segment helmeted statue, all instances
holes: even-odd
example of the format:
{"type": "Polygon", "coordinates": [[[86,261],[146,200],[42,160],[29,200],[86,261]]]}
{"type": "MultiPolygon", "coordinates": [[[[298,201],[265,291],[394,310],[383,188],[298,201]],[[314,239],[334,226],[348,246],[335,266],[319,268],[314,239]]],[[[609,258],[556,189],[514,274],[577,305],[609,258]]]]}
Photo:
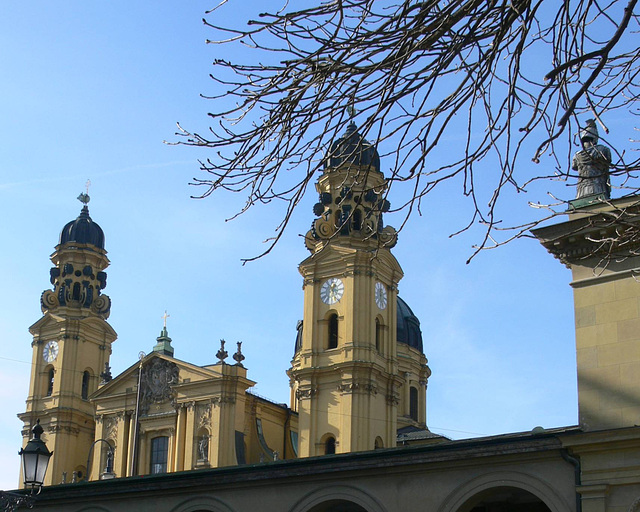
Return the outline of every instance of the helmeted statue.
{"type": "Polygon", "coordinates": [[[603,195],[606,200],[610,198],[611,188],[609,178],[609,170],[611,166],[611,152],[609,148],[598,143],[598,132],[594,119],[588,119],[586,125],[580,132],[580,138],[583,149],[577,152],[574,156],[572,163],[572,169],[578,171],[578,179],[576,199],[597,195],[603,195]]]}

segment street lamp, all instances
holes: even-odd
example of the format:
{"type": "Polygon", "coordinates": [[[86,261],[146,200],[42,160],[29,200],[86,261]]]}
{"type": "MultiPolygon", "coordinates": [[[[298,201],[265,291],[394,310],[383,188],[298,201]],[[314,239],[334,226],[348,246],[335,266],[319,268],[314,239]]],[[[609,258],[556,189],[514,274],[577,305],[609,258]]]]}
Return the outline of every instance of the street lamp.
{"type": "Polygon", "coordinates": [[[31,494],[25,494],[11,492],[0,491],[0,510],[7,512],[13,512],[19,507],[33,508],[35,501],[35,497],[40,491],[43,484],[45,475],[49,460],[53,453],[49,451],[45,443],[39,438],[44,431],[38,419],[36,425],[32,431],[33,437],[19,453],[22,458],[23,476],[23,480],[25,487],[31,487],[31,494]]]}
{"type": "Polygon", "coordinates": [[[25,487],[31,487],[32,495],[37,487],[37,493],[39,493],[44,481],[46,471],[48,466],[49,460],[53,453],[49,451],[41,437],[44,430],[40,425],[40,420],[38,419],[35,426],[32,431],[33,437],[19,453],[22,458],[23,474],[23,480],[25,487]]]}
{"type": "Polygon", "coordinates": [[[106,444],[108,448],[107,455],[106,466],[103,473],[100,475],[100,479],[102,480],[115,478],[116,476],[113,470],[114,449],[108,441],[104,439],[98,439],[92,444],[90,448],[86,466],[87,470],[86,480],[89,481],[90,472],[91,468],[90,463],[94,448],[97,443],[101,442],[106,444]]]}

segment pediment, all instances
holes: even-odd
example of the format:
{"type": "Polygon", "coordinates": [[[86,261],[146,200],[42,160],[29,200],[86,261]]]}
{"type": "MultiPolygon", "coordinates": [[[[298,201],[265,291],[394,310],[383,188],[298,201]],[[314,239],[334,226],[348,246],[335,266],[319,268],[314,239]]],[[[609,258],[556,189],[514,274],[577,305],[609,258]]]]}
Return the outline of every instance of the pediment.
{"type": "MultiPolygon", "coordinates": [[[[37,321],[29,327],[29,332],[35,336],[44,331],[58,329],[58,325],[67,321],[68,318],[48,311],[37,321]]],[[[82,327],[88,330],[96,330],[107,335],[111,342],[117,338],[117,334],[108,322],[100,318],[92,316],[72,318],[80,323],[82,327]]]]}
{"type": "Polygon", "coordinates": [[[402,269],[393,254],[388,249],[370,250],[339,245],[329,245],[323,250],[308,257],[300,263],[299,270],[303,277],[307,278],[320,275],[336,275],[364,268],[368,268],[376,272],[382,272],[399,281],[403,275],[402,269]]]}
{"type": "MultiPolygon", "coordinates": [[[[143,368],[147,368],[154,365],[155,360],[163,361],[167,363],[165,366],[170,369],[174,364],[177,371],[177,380],[171,384],[176,385],[185,382],[194,382],[214,379],[220,377],[220,373],[213,368],[205,368],[156,352],[152,352],[146,356],[142,361],[143,368]]],[[[138,369],[141,362],[136,362],[113,379],[108,383],[99,388],[91,397],[92,401],[99,402],[111,399],[115,397],[131,394],[136,392],[138,383],[138,369]]],[[[162,375],[157,378],[166,378],[162,375]]]]}
{"type": "Polygon", "coordinates": [[[45,330],[53,324],[57,324],[61,323],[65,321],[65,319],[57,315],[47,312],[37,321],[29,327],[29,331],[33,336],[37,335],[40,331],[45,330]]]}

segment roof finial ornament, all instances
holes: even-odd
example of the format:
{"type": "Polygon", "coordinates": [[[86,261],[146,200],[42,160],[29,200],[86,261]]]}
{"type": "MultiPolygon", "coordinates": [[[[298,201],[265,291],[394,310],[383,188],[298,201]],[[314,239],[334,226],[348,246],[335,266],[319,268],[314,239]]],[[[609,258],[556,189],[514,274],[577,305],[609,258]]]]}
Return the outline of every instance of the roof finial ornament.
{"type": "Polygon", "coordinates": [[[85,205],[89,204],[90,198],[90,197],[88,193],[91,183],[90,179],[88,179],[85,185],[86,189],[86,192],[81,193],[78,197],[77,199],[85,205]]]}
{"type": "Polygon", "coordinates": [[[355,117],[357,113],[357,111],[351,102],[347,107],[347,113],[348,113],[351,120],[352,122],[355,117]]]}
{"type": "Polygon", "coordinates": [[[216,356],[219,360],[219,362],[224,363],[224,358],[228,357],[228,353],[224,348],[226,342],[224,339],[220,339],[221,344],[220,348],[216,354],[216,356]]]}
{"type": "Polygon", "coordinates": [[[100,375],[101,379],[102,377],[101,385],[103,385],[111,381],[112,379],[111,368],[108,361],[106,363],[105,361],[105,366],[104,370],[100,375]]]}
{"type": "Polygon", "coordinates": [[[237,341],[237,352],[233,355],[233,359],[236,361],[237,365],[243,367],[242,362],[245,358],[241,351],[241,347],[242,343],[240,340],[238,343],[237,341]]]}
{"type": "Polygon", "coordinates": [[[163,315],[160,317],[163,318],[163,325],[165,330],[166,330],[167,324],[167,318],[171,317],[170,316],[167,312],[167,310],[165,310],[163,315]]]}

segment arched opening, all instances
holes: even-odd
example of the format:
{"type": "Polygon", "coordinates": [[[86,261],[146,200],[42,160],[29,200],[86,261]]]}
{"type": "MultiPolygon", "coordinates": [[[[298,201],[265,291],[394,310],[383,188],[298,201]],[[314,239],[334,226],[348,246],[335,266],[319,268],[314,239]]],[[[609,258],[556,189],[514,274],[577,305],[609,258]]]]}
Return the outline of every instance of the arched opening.
{"type": "Polygon", "coordinates": [[[334,454],[336,453],[336,441],[334,437],[331,436],[326,439],[325,444],[325,455],[334,454]]]}
{"type": "Polygon", "coordinates": [[[94,475],[92,470],[88,474],[92,480],[108,478],[112,475],[114,475],[113,462],[113,458],[111,461],[111,468],[108,468],[108,464],[109,452],[115,455],[116,447],[116,441],[113,437],[109,437],[106,439],[107,443],[100,443],[99,454],[100,458],[99,473],[94,475]],[[111,474],[107,473],[107,469],[111,469],[111,474]],[[110,475],[105,477],[104,475],[110,475]]]}
{"type": "Polygon", "coordinates": [[[169,438],[166,436],[162,436],[151,439],[151,448],[150,471],[151,474],[167,473],[168,447],[169,438]]]}
{"type": "Polygon", "coordinates": [[[375,320],[375,346],[377,351],[379,352],[381,351],[382,341],[382,326],[379,319],[377,317],[375,320]]]}
{"type": "Polygon", "coordinates": [[[73,286],[72,293],[72,298],[75,302],[80,300],[80,295],[81,287],[80,283],[76,282],[73,286]]]}
{"type": "Polygon", "coordinates": [[[81,395],[82,399],[87,400],[88,398],[89,392],[90,374],[88,371],[84,371],[82,376],[81,395]]]}
{"type": "Polygon", "coordinates": [[[338,348],[338,316],[335,312],[329,316],[328,323],[328,349],[338,348]]]}
{"type": "Polygon", "coordinates": [[[49,368],[47,375],[46,396],[51,396],[53,391],[54,381],[55,372],[53,368],[49,368]]]}
{"type": "Polygon", "coordinates": [[[384,443],[381,437],[379,436],[375,438],[374,445],[374,449],[379,449],[384,448],[384,443]]]}
{"type": "Polygon", "coordinates": [[[409,395],[409,414],[411,419],[418,422],[418,389],[411,385],[409,395]]]}
{"type": "Polygon", "coordinates": [[[208,463],[209,459],[209,433],[206,428],[202,428],[198,430],[196,442],[196,458],[197,464],[204,464],[208,463]]]}
{"type": "Polygon", "coordinates": [[[354,211],[352,221],[352,225],[354,230],[359,231],[362,229],[362,213],[360,209],[356,208],[354,211]]]}
{"type": "Polygon", "coordinates": [[[317,505],[310,509],[309,512],[369,512],[365,508],[357,504],[350,501],[339,499],[334,500],[330,500],[317,505]]]}
{"type": "Polygon", "coordinates": [[[512,510],[516,510],[519,512],[551,512],[550,508],[539,498],[530,492],[520,488],[503,486],[487,489],[475,495],[464,503],[456,512],[504,512],[512,510]]]}

